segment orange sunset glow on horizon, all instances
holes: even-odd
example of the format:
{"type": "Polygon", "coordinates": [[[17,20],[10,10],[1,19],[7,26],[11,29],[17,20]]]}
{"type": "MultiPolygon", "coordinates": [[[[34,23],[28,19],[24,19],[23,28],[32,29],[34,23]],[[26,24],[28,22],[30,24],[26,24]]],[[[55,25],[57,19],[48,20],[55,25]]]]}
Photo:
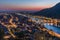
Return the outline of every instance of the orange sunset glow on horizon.
{"type": "Polygon", "coordinates": [[[0,3],[0,10],[41,10],[47,8],[49,8],[57,4],[59,1],[56,1],[52,0],[54,1],[48,0],[50,1],[46,0],[1,0],[0,3]]]}

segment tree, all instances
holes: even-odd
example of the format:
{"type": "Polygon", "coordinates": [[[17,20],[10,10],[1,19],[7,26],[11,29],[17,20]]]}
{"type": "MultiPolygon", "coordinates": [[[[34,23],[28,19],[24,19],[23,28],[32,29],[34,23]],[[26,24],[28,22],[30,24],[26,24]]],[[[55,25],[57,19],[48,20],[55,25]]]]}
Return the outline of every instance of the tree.
{"type": "Polygon", "coordinates": [[[1,27],[0,29],[0,39],[2,40],[4,35],[4,31],[1,27]]]}

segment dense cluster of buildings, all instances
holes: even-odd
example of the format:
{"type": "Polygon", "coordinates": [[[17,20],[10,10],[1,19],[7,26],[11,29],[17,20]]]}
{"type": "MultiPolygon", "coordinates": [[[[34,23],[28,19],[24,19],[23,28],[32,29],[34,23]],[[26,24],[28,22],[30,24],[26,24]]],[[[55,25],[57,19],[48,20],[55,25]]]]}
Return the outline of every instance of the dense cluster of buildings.
{"type": "MultiPolygon", "coordinates": [[[[24,17],[20,15],[17,15],[18,14],[0,15],[0,18],[1,20],[0,20],[0,23],[1,25],[0,26],[7,28],[7,31],[6,32],[5,31],[3,37],[4,40],[57,40],[58,39],[59,40],[59,38],[57,38],[57,37],[50,35],[47,31],[43,31],[41,29],[46,28],[44,27],[45,26],[40,24],[40,22],[39,23],[34,21],[34,20],[31,20],[30,18],[24,17]]],[[[3,28],[0,28],[4,30],[3,28]]],[[[38,20],[35,20],[38,21],[38,20]]],[[[43,20],[42,20],[43,21],[43,20]]],[[[42,24],[43,24],[43,23],[42,24]]]]}

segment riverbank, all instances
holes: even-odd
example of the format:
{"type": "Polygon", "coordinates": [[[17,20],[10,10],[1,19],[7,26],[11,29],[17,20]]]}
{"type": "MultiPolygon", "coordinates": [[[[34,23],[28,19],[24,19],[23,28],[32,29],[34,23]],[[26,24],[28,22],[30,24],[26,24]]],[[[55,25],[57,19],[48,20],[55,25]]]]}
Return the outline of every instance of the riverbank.
{"type": "Polygon", "coordinates": [[[54,36],[60,38],[60,34],[54,32],[45,28],[41,29],[42,28],[39,28],[40,30],[48,32],[51,36],[54,36]]]}

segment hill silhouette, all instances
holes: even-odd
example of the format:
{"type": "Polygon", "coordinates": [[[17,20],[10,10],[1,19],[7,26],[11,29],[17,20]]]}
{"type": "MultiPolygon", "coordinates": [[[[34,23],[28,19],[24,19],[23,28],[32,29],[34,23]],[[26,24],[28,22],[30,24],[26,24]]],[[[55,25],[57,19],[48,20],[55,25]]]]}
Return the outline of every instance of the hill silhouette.
{"type": "Polygon", "coordinates": [[[54,18],[60,19],[60,3],[59,3],[54,6],[50,8],[44,9],[33,14],[35,15],[39,15],[40,16],[41,15],[42,16],[54,18]]]}

